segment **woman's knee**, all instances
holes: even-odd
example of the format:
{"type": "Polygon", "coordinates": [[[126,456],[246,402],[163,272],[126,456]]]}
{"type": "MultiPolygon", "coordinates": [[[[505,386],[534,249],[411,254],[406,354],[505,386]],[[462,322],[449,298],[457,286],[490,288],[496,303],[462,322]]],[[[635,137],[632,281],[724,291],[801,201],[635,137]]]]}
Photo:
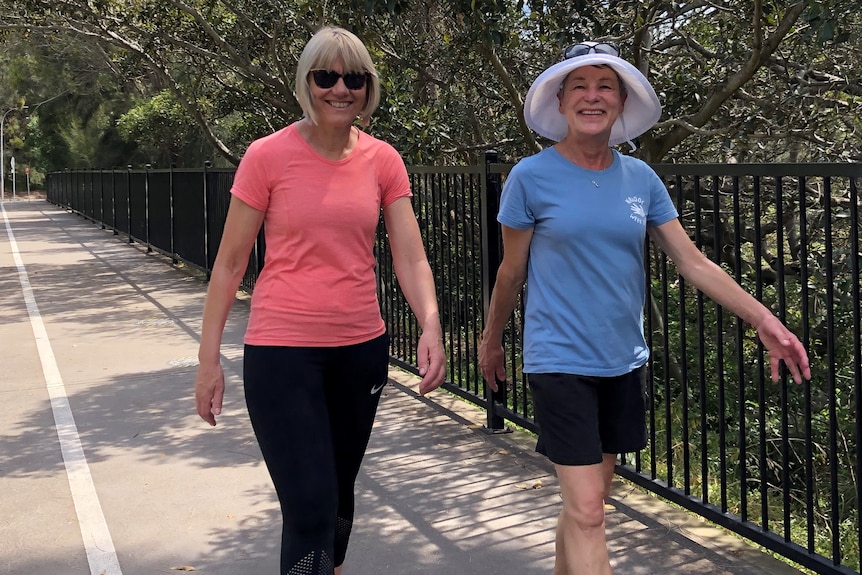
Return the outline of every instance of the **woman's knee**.
{"type": "Polygon", "coordinates": [[[563,514],[569,521],[573,522],[581,529],[589,529],[603,527],[605,520],[605,515],[604,500],[600,493],[596,493],[594,497],[578,497],[571,501],[564,501],[563,508],[563,514]]]}

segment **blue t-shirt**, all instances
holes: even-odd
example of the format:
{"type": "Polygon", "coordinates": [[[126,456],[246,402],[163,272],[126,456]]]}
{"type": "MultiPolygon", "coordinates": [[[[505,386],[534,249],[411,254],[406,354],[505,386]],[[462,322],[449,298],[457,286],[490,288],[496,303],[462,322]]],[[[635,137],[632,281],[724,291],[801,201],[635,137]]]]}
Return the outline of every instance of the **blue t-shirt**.
{"type": "Polygon", "coordinates": [[[528,373],[565,373],[592,376],[614,376],[626,373],[644,364],[649,355],[643,332],[643,314],[645,299],[644,249],[647,227],[661,225],[679,216],[662,181],[646,163],[615,151],[612,166],[600,172],[584,169],[563,158],[555,148],[551,147],[520,161],[513,169],[504,184],[498,220],[500,224],[519,230],[533,228],[528,264],[524,342],[524,371],[528,373]]]}

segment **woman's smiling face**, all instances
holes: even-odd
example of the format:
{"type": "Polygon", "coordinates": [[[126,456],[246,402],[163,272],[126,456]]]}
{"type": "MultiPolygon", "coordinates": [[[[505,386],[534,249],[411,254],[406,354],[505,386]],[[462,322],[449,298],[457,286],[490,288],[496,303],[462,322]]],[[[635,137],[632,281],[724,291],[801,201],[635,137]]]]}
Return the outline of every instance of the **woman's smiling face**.
{"type": "Polygon", "coordinates": [[[625,97],[619,77],[613,69],[606,65],[596,66],[589,65],[575,69],[567,75],[558,94],[560,113],[567,117],[568,133],[578,139],[586,137],[591,138],[603,135],[605,140],[609,140],[612,127],[623,110],[625,97]]]}
{"type": "MultiPolygon", "coordinates": [[[[338,78],[334,85],[328,88],[322,88],[315,83],[312,73],[309,73],[309,85],[316,117],[318,125],[351,125],[362,110],[366,102],[367,81],[361,88],[354,90],[347,88],[343,78],[338,78]]],[[[342,75],[353,70],[346,70],[342,58],[338,57],[328,69],[342,75]]]]}

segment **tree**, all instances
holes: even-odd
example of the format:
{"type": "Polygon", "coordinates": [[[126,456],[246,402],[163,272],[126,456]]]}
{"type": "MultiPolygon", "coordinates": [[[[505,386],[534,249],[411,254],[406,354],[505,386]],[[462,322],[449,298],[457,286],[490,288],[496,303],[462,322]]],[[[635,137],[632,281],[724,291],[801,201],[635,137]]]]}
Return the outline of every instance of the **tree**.
{"type": "Polygon", "coordinates": [[[578,0],[430,0],[369,0],[335,5],[283,0],[206,1],[202,0],[143,0],[132,3],[115,0],[3,0],[0,4],[0,29],[51,38],[60,47],[74,37],[98,44],[111,67],[129,77],[149,75],[153,89],[148,98],[166,89],[195,122],[215,150],[235,164],[250,139],[274,130],[302,115],[291,90],[296,59],[310,34],[321,25],[335,22],[356,32],[368,44],[382,72],[386,97],[373,130],[393,142],[412,162],[462,162],[479,148],[496,147],[503,157],[514,160],[545,145],[523,123],[522,99],[535,75],[558,58],[564,45],[587,38],[611,39],[625,45],[627,57],[651,78],[666,108],[660,124],[641,139],[640,155],[649,161],[710,159],[715,161],[842,160],[859,157],[860,48],[851,34],[860,24],[859,0],[803,0],[787,5],[776,0],[742,0],[678,2],[623,0],[595,3],[578,0]]]}
{"type": "Polygon", "coordinates": [[[81,168],[99,166],[125,165],[135,155],[135,146],[121,141],[116,129],[116,119],[132,102],[134,86],[105,66],[106,59],[100,46],[88,45],[79,39],[69,38],[61,45],[30,37],[23,41],[10,37],[3,42],[4,52],[2,70],[6,72],[3,88],[10,96],[0,95],[4,99],[11,97],[26,101],[30,118],[25,149],[32,157],[33,163],[43,169],[81,168]]]}

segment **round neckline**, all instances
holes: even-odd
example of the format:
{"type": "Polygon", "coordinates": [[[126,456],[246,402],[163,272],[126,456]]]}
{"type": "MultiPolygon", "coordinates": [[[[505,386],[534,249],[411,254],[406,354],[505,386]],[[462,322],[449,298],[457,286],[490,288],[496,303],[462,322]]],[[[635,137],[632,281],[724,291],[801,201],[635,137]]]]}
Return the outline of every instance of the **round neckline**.
{"type": "Polygon", "coordinates": [[[601,175],[606,173],[613,168],[618,162],[618,154],[615,150],[611,149],[612,159],[611,163],[607,167],[600,169],[593,169],[582,166],[571,160],[564,155],[553,145],[552,148],[559,158],[566,162],[566,164],[574,167],[590,174],[601,175]]]}
{"type": "Polygon", "coordinates": [[[302,144],[307,150],[314,154],[315,157],[321,161],[331,164],[341,164],[350,160],[356,152],[362,137],[363,132],[355,126],[350,127],[351,131],[355,130],[357,135],[356,141],[349,153],[342,158],[336,160],[323,156],[303,135],[299,127],[299,121],[291,125],[302,144]]]}

